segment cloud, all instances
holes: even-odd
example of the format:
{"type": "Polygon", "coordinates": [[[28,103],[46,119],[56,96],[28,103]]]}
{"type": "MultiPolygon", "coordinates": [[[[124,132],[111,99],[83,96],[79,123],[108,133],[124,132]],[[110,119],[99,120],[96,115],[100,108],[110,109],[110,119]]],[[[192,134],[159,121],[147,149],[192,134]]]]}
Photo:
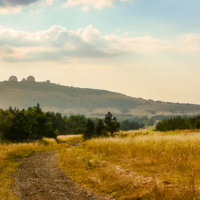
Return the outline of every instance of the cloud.
{"type": "Polygon", "coordinates": [[[27,6],[33,3],[40,1],[41,0],[0,0],[0,7],[10,7],[23,6],[27,6]]]}
{"type": "Polygon", "coordinates": [[[13,7],[15,8],[11,7],[0,7],[0,15],[10,14],[14,14],[21,13],[21,8],[19,7],[13,7]]]}
{"type": "Polygon", "coordinates": [[[38,3],[45,5],[52,5],[54,1],[57,1],[55,0],[0,0],[0,13],[1,15],[8,14],[12,14],[21,13],[21,11],[22,7],[26,7],[32,5],[30,4],[38,3]]]}
{"type": "MultiPolygon", "coordinates": [[[[43,6],[52,5],[54,1],[58,1],[60,0],[0,0],[0,15],[8,14],[12,14],[21,13],[22,8],[25,7],[32,5],[30,4],[38,3],[39,6],[43,6]]],[[[126,2],[127,1],[133,1],[131,0],[89,0],[68,0],[61,6],[66,8],[70,7],[79,6],[81,6],[81,10],[84,11],[88,11],[93,8],[100,9],[101,9],[106,6],[110,6],[112,5],[114,1],[126,2]]],[[[61,2],[64,0],[59,1],[61,2]]]]}
{"type": "Polygon", "coordinates": [[[57,25],[59,26],[54,26],[47,30],[41,31],[36,33],[32,33],[10,29],[7,29],[3,27],[0,27],[0,49],[5,47],[13,52],[9,54],[5,53],[1,54],[1,59],[12,62],[21,61],[25,62],[42,61],[48,61],[52,60],[56,61],[65,59],[70,58],[110,58],[122,56],[126,54],[132,53],[137,54],[148,54],[153,52],[157,50],[159,51],[165,49],[166,47],[163,42],[154,38],[150,37],[122,38],[120,38],[114,35],[108,35],[104,37],[101,34],[99,30],[94,28],[90,25],[84,29],[79,29],[76,31],[69,30],[64,27],[57,25]]]}
{"type": "Polygon", "coordinates": [[[54,1],[58,1],[56,0],[46,0],[45,4],[46,3],[48,5],[52,5],[54,1]]]}
{"type": "Polygon", "coordinates": [[[183,37],[184,39],[184,47],[181,49],[184,51],[192,51],[190,52],[195,51],[193,52],[197,51],[200,51],[200,35],[198,34],[189,34],[185,37],[183,37]]]}
{"type": "Polygon", "coordinates": [[[123,34],[126,36],[131,32],[127,31],[127,32],[123,34]]]}
{"type": "MultiPolygon", "coordinates": [[[[68,8],[68,7],[81,6],[81,8],[83,11],[87,11],[93,8],[100,9],[101,9],[106,6],[111,6],[115,0],[68,0],[67,2],[63,4],[63,7],[68,8]]],[[[130,1],[132,0],[120,0],[120,2],[130,1]]]]}

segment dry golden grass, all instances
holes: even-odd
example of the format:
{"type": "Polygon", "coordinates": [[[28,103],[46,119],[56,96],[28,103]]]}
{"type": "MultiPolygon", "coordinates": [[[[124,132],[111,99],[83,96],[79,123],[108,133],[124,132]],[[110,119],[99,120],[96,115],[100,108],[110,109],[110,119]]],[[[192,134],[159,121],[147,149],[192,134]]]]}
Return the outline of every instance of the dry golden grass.
{"type": "Polygon", "coordinates": [[[189,130],[176,130],[173,132],[180,133],[200,133],[200,129],[193,129],[189,130]]]}
{"type": "Polygon", "coordinates": [[[117,136],[117,138],[95,139],[84,142],[80,148],[66,148],[61,151],[59,159],[59,163],[62,169],[73,179],[84,187],[88,188],[93,191],[99,193],[112,196],[118,199],[136,199],[140,197],[140,199],[175,200],[197,200],[200,195],[200,136],[184,134],[180,134],[180,132],[165,132],[165,133],[149,131],[137,132],[129,133],[124,137],[117,136]]]}
{"type": "Polygon", "coordinates": [[[46,139],[46,138],[42,140],[44,141],[37,141],[34,143],[29,143],[9,144],[4,144],[0,145],[0,199],[3,200],[17,200],[16,196],[12,193],[11,187],[12,183],[12,180],[9,174],[15,170],[15,168],[19,166],[19,162],[16,159],[21,158],[29,156],[37,152],[55,150],[60,148],[60,145],[57,145],[56,141],[53,139],[46,139]]]}
{"type": "Polygon", "coordinates": [[[68,143],[66,144],[80,143],[82,140],[82,135],[61,135],[57,137],[57,141],[60,143],[68,143]]]}

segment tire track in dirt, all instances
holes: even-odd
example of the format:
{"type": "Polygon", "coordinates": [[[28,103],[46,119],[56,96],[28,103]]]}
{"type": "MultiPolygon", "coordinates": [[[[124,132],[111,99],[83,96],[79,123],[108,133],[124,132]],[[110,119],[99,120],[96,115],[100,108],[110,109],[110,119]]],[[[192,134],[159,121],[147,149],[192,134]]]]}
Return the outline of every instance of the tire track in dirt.
{"type": "Polygon", "coordinates": [[[12,177],[14,182],[13,187],[13,191],[16,196],[21,200],[104,200],[108,198],[99,197],[94,194],[87,193],[84,189],[80,188],[74,183],[62,172],[58,166],[58,151],[51,152],[47,152],[37,153],[31,157],[20,159],[21,166],[12,174],[12,177]]]}

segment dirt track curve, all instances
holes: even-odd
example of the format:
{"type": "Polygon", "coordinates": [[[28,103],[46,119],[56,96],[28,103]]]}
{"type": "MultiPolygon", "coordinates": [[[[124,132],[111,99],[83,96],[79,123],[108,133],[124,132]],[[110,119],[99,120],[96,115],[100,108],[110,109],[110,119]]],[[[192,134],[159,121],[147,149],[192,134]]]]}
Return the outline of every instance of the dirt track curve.
{"type": "Polygon", "coordinates": [[[13,191],[20,200],[103,200],[107,199],[88,193],[84,190],[80,188],[74,183],[59,169],[57,161],[58,159],[58,151],[54,151],[52,152],[46,152],[38,153],[30,157],[21,159],[21,165],[12,175],[14,183],[13,186],[13,191]]]}

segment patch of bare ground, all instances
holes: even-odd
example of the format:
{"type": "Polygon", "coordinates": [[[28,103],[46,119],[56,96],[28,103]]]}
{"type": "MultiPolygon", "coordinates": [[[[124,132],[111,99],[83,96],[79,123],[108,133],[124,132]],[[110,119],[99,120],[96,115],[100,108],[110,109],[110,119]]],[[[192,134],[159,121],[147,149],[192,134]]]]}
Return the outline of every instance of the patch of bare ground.
{"type": "Polygon", "coordinates": [[[13,182],[14,180],[13,187],[13,191],[16,196],[21,200],[103,200],[108,198],[99,197],[92,193],[89,193],[83,189],[78,187],[78,185],[73,182],[62,172],[58,166],[58,151],[47,152],[37,153],[30,157],[24,158],[20,160],[20,167],[12,174],[13,182]]]}

